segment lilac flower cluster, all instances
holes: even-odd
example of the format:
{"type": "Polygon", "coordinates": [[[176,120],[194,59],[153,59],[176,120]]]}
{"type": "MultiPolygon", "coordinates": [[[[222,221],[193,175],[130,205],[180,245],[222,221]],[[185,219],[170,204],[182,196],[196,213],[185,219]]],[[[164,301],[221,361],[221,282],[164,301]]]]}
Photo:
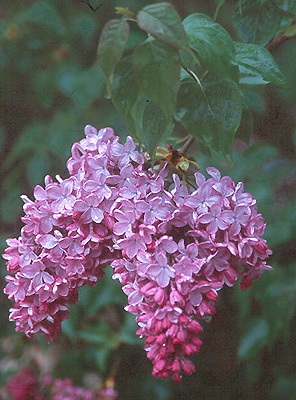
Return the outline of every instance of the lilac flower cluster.
{"type": "Polygon", "coordinates": [[[99,393],[95,393],[95,392],[87,389],[76,387],[70,379],[66,379],[62,380],[55,380],[53,387],[53,396],[52,400],[115,400],[117,397],[117,393],[112,389],[102,389],[99,393]]]}
{"type": "Polygon", "coordinates": [[[34,190],[35,202],[23,197],[25,215],[20,239],[10,239],[4,256],[7,260],[8,271],[15,276],[8,276],[5,292],[16,304],[11,310],[10,319],[16,321],[16,330],[25,332],[29,337],[38,332],[45,334],[48,340],[52,340],[60,329],[61,322],[67,315],[67,305],[77,302],[77,290],[84,284],[93,285],[104,273],[104,268],[110,263],[114,270],[113,279],[119,279],[128,298],[127,311],[136,315],[136,320],[139,326],[138,335],[146,340],[145,347],[153,364],[153,375],[158,378],[166,378],[171,374],[174,381],[179,381],[181,370],[190,375],[195,369],[188,357],[198,352],[201,344],[198,334],[203,330],[197,320],[209,320],[214,314],[218,292],[224,285],[233,286],[238,276],[242,276],[241,285],[244,290],[266,269],[270,269],[263,260],[271,253],[262,237],[265,227],[263,219],[257,212],[256,202],[250,194],[244,192],[243,183],[235,185],[230,177],[222,177],[216,168],[208,168],[209,179],[199,172],[195,174],[196,190],[190,190],[181,183],[178,175],[172,175],[173,183],[169,182],[167,165],[158,174],[152,169],[147,170],[144,157],[136,151],[132,138],[128,137],[125,145],[121,145],[111,129],[107,128],[98,131],[88,125],[85,129],[86,138],[72,146],[72,155],[67,164],[71,176],[63,181],[58,175],[56,183],[48,176],[45,180],[45,188],[38,186],[34,190]]]}
{"type": "MultiPolygon", "coordinates": [[[[41,378],[29,367],[24,367],[19,373],[11,377],[5,386],[1,388],[1,393],[7,393],[12,400],[42,400],[51,398],[51,400],[115,400],[117,397],[117,392],[112,388],[101,388],[95,391],[75,386],[73,382],[69,379],[54,379],[50,376],[46,376],[41,378]]],[[[0,397],[2,399],[1,394],[0,397]]]]}

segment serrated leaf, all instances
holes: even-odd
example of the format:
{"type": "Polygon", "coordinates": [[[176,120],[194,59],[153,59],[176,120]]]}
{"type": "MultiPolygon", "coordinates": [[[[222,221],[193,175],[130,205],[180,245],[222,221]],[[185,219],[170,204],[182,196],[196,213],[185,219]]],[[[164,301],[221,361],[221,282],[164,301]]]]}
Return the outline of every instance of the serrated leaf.
{"type": "Polygon", "coordinates": [[[237,4],[233,17],[233,24],[236,31],[242,42],[260,44],[264,46],[273,38],[281,21],[283,15],[275,3],[269,0],[241,0],[239,4],[237,4]]]}
{"type": "Polygon", "coordinates": [[[197,137],[197,139],[211,149],[215,149],[226,157],[232,155],[233,145],[233,140],[240,123],[242,110],[241,97],[240,91],[235,83],[229,80],[218,78],[208,75],[202,82],[202,89],[196,82],[186,83],[182,84],[177,99],[177,113],[175,118],[183,124],[189,134],[197,137]]]}
{"type": "Polygon", "coordinates": [[[162,111],[155,105],[151,102],[148,102],[145,107],[142,116],[142,126],[141,126],[143,141],[149,154],[152,159],[154,158],[155,151],[162,138],[165,134],[168,127],[168,122],[166,117],[162,111]]]}
{"type": "Polygon", "coordinates": [[[268,83],[272,83],[281,87],[287,87],[287,83],[285,78],[270,53],[266,49],[259,45],[251,44],[235,43],[236,57],[239,66],[240,76],[240,84],[247,86],[251,86],[264,85],[268,83]]]}
{"type": "Polygon", "coordinates": [[[132,111],[136,103],[139,96],[139,89],[136,83],[136,79],[135,74],[133,69],[133,65],[132,56],[128,56],[121,60],[115,70],[113,80],[113,84],[111,94],[112,102],[117,111],[121,116],[124,120],[126,124],[128,129],[133,133],[137,131],[135,122],[132,113],[132,111]]]}
{"type": "Polygon", "coordinates": [[[115,68],[122,56],[128,40],[129,34],[129,23],[125,20],[117,19],[113,19],[108,22],[104,27],[101,34],[99,42],[97,56],[98,54],[98,62],[104,73],[107,79],[112,75],[115,68]]]}
{"type": "Polygon", "coordinates": [[[189,49],[189,42],[181,22],[180,17],[172,5],[168,3],[159,3],[144,7],[138,14],[137,17],[139,27],[148,33],[176,48],[183,49],[189,49]]]}
{"type": "Polygon", "coordinates": [[[138,83],[146,97],[158,106],[164,113],[169,115],[174,112],[176,98],[179,86],[180,76],[180,61],[178,53],[170,46],[158,40],[151,40],[137,47],[134,52],[133,57],[133,63],[138,83]]]}
{"type": "Polygon", "coordinates": [[[223,76],[235,80],[237,76],[237,71],[235,65],[235,52],[233,43],[227,31],[220,25],[212,21],[212,19],[205,15],[196,13],[191,15],[182,22],[189,39],[191,47],[196,51],[201,62],[205,68],[223,76]]]}

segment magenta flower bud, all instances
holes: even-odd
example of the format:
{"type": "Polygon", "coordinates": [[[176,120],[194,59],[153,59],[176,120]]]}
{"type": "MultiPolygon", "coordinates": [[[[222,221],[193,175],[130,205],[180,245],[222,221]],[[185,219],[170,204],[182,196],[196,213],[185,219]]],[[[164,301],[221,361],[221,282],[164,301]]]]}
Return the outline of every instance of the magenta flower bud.
{"type": "Polygon", "coordinates": [[[187,334],[185,330],[180,330],[177,335],[177,339],[181,342],[179,343],[185,343],[187,339],[187,334]]]}
{"type": "Polygon", "coordinates": [[[181,366],[184,371],[187,375],[191,375],[195,370],[195,368],[191,361],[190,361],[186,359],[183,359],[181,361],[180,360],[181,366]]]}
{"type": "Polygon", "coordinates": [[[172,338],[177,336],[179,329],[179,327],[177,325],[173,324],[167,331],[167,335],[168,337],[172,337],[172,338]]]}
{"type": "Polygon", "coordinates": [[[202,328],[198,322],[193,320],[194,321],[192,321],[188,324],[188,328],[189,332],[190,332],[197,335],[198,334],[202,332],[202,328]]]}
{"type": "Polygon", "coordinates": [[[166,341],[167,339],[165,334],[162,334],[158,336],[156,340],[156,343],[159,345],[163,345],[166,341]]]}
{"type": "Polygon", "coordinates": [[[166,297],[165,291],[161,288],[157,288],[154,295],[154,299],[157,304],[160,305],[164,304],[166,297]]]}

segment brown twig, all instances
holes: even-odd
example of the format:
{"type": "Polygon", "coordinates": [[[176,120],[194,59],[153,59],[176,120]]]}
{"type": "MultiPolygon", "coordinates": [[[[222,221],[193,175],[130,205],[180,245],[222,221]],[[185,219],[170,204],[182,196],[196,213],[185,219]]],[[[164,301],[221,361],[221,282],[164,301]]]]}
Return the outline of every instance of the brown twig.
{"type": "Polygon", "coordinates": [[[193,136],[189,135],[188,139],[186,141],[182,147],[182,148],[179,149],[179,153],[184,154],[182,155],[186,155],[186,153],[191,144],[194,142],[195,138],[193,136]]]}
{"type": "MultiPolygon", "coordinates": [[[[271,41],[265,46],[267,50],[271,51],[279,45],[280,45],[290,39],[294,37],[296,36],[294,36],[286,35],[286,32],[284,32],[277,38],[271,41]]],[[[296,25],[296,20],[294,20],[291,25],[296,25]]]]}

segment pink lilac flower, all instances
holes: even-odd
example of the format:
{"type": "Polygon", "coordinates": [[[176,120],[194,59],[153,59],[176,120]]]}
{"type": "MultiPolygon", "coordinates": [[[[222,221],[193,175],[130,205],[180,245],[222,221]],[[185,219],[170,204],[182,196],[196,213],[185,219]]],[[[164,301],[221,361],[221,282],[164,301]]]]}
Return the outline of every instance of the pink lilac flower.
{"type": "Polygon", "coordinates": [[[169,285],[170,279],[174,277],[175,274],[173,268],[168,265],[167,256],[166,258],[165,254],[160,252],[161,253],[156,254],[155,259],[155,263],[150,265],[150,266],[147,271],[149,275],[155,279],[159,286],[163,288],[169,285]]]}
{"type": "Polygon", "coordinates": [[[145,349],[153,364],[153,376],[164,379],[171,375],[174,380],[178,382],[182,373],[193,374],[194,366],[187,358],[198,352],[202,343],[198,336],[202,332],[201,322],[212,318],[216,311],[215,306],[219,291],[224,285],[233,286],[238,277],[242,277],[241,286],[244,290],[266,270],[271,268],[264,262],[271,253],[262,237],[265,227],[263,217],[257,213],[256,202],[250,194],[244,192],[242,183],[235,184],[230,177],[222,177],[216,168],[208,168],[209,179],[199,172],[195,174],[197,190],[184,186],[176,174],[170,180],[168,164],[158,173],[144,166],[144,157],[136,151],[132,138],[128,137],[125,145],[121,145],[110,127],[98,131],[89,125],[85,129],[86,138],[72,146],[72,156],[67,163],[70,177],[64,181],[59,176],[56,183],[49,177],[45,177],[45,188],[38,186],[34,190],[35,202],[23,196],[25,216],[22,220],[25,224],[18,239],[10,239],[4,255],[9,273],[5,292],[14,304],[10,311],[10,319],[16,322],[16,330],[24,332],[31,338],[35,333],[43,333],[47,340],[52,340],[61,329],[61,322],[68,316],[67,306],[77,302],[79,288],[86,284],[92,286],[103,276],[105,267],[110,264],[113,269],[113,278],[120,281],[128,302],[126,310],[135,315],[139,328],[137,335],[146,341],[145,349]]]}
{"type": "Polygon", "coordinates": [[[5,387],[8,392],[11,396],[12,400],[42,400],[43,398],[40,387],[39,386],[37,377],[33,370],[28,367],[25,367],[16,375],[10,378],[7,383],[5,387]]]}
{"type": "Polygon", "coordinates": [[[45,399],[52,400],[115,400],[119,394],[111,387],[107,387],[111,385],[110,384],[98,390],[91,390],[75,386],[73,382],[69,379],[54,379],[49,375],[44,376],[42,379],[29,367],[24,367],[19,373],[9,379],[6,385],[1,389],[1,393],[6,392],[10,395],[10,400],[41,400],[45,399]]]}

